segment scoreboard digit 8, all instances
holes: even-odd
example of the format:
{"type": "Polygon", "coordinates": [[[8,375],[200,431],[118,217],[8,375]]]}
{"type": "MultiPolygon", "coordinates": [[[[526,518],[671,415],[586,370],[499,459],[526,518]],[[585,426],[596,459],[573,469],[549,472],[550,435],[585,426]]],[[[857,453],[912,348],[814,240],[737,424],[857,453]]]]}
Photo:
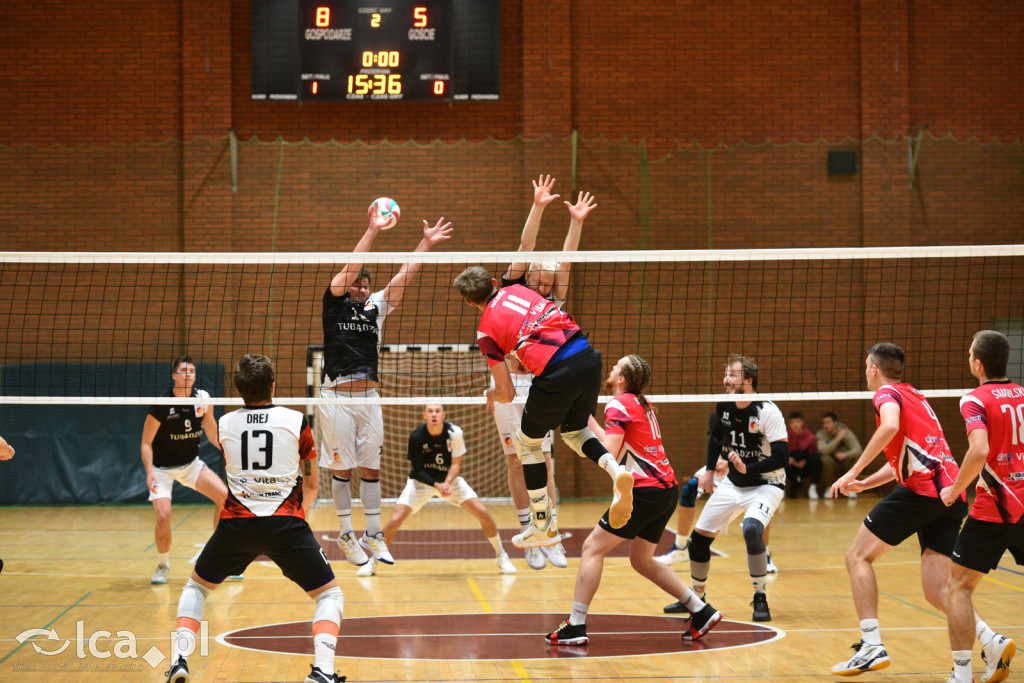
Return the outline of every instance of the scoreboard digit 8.
{"type": "Polygon", "coordinates": [[[430,101],[497,100],[499,96],[500,45],[500,0],[384,0],[376,5],[370,0],[252,0],[252,100],[351,101],[430,101]]]}

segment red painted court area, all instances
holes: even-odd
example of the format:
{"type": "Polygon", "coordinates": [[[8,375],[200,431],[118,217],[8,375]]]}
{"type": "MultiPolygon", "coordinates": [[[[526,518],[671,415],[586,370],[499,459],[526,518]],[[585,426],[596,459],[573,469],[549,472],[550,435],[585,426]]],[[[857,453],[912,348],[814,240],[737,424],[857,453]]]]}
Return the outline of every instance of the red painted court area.
{"type": "MultiPolygon", "coordinates": [[[[625,656],[703,651],[764,643],[782,636],[783,632],[764,626],[724,620],[700,641],[685,641],[680,637],[689,619],[660,616],[606,614],[592,614],[587,618],[588,646],[550,646],[542,636],[558,626],[565,614],[543,613],[505,613],[498,614],[410,615],[345,619],[337,646],[337,654],[374,652],[374,657],[389,659],[494,659],[507,660],[625,656]]],[[[291,654],[312,655],[311,622],[302,621],[247,628],[221,635],[218,640],[228,645],[250,649],[291,654]]]]}

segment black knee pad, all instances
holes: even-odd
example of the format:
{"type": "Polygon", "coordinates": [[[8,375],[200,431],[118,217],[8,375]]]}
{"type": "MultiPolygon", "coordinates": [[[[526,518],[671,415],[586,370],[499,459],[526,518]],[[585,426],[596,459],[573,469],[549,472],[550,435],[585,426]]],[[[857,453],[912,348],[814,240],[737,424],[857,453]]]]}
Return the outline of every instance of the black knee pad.
{"type": "Polygon", "coordinates": [[[764,532],[764,526],[759,520],[752,518],[745,518],[742,523],[742,530],[747,549],[748,554],[753,555],[764,553],[766,549],[763,536],[764,532]]]}
{"type": "Polygon", "coordinates": [[[689,538],[689,554],[691,561],[702,562],[709,562],[711,558],[710,548],[713,538],[702,535],[694,530],[689,538]]]}
{"type": "Polygon", "coordinates": [[[694,508],[697,497],[699,483],[697,477],[692,477],[689,481],[682,486],[679,505],[683,507],[694,508]]]}

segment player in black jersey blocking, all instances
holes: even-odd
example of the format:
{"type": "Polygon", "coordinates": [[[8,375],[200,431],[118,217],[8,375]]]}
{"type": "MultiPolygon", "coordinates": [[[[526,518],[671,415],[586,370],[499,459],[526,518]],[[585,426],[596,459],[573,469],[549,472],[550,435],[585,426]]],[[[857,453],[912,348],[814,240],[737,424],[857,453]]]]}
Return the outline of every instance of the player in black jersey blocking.
{"type": "Polygon", "coordinates": [[[144,426],[141,444],[141,456],[146,473],[149,496],[156,516],[155,543],[159,558],[157,570],[151,579],[151,584],[166,584],[170,566],[170,551],[172,532],[170,523],[172,487],[175,481],[194,489],[211,499],[215,504],[214,527],[218,522],[227,493],[225,483],[198,458],[201,433],[205,433],[210,443],[219,449],[218,430],[212,407],[204,402],[210,397],[206,391],[195,387],[196,369],[191,356],[181,356],[172,362],[172,387],[166,390],[160,397],[195,398],[195,405],[154,405],[150,407],[144,426]]]}
{"type": "MultiPolygon", "coordinates": [[[[425,423],[411,433],[408,443],[408,458],[412,466],[407,483],[397,502],[394,512],[383,531],[386,541],[390,545],[403,522],[411,515],[419,511],[432,498],[439,497],[453,505],[461,507],[477,518],[486,537],[494,550],[496,564],[504,574],[515,574],[516,570],[502,544],[495,522],[475,492],[459,474],[463,457],[466,452],[462,428],[445,420],[446,412],[441,404],[427,404],[423,415],[425,423]]],[[[358,570],[357,576],[370,576],[375,574],[378,567],[377,561],[372,558],[358,570]]]]}
{"type": "Polygon", "coordinates": [[[239,360],[234,369],[234,383],[246,406],[222,416],[219,426],[230,492],[222,514],[222,520],[196,560],[194,571],[183,589],[178,605],[175,647],[167,677],[168,683],[189,683],[188,657],[195,651],[206,599],[229,575],[241,573],[254,560],[264,554],[316,602],[312,626],[314,662],[304,683],[340,683],[346,679],[333,673],[336,643],[343,615],[344,598],[326,556],[304,517],[315,498],[319,485],[313,436],[304,413],[273,405],[275,374],[271,359],[250,353],[239,360]]]}
{"type": "MultiPolygon", "coordinates": [[[[367,230],[354,249],[353,260],[334,276],[323,296],[324,365],[321,375],[321,398],[377,398],[378,351],[385,317],[401,302],[406,288],[422,264],[416,262],[404,264],[383,290],[371,293],[371,273],[362,268],[355,255],[369,251],[379,233],[388,224],[373,204],[367,230]]],[[[332,469],[332,492],[340,527],[338,543],[349,562],[361,566],[368,562],[367,551],[378,561],[390,564],[395,562],[387,547],[380,523],[381,500],[380,467],[383,444],[383,418],[380,404],[346,404],[319,405],[319,422],[322,433],[320,466],[332,469]],[[357,543],[351,521],[351,471],[357,468],[361,479],[360,493],[366,519],[366,532],[357,543]]],[[[423,237],[414,251],[425,252],[435,244],[451,237],[452,226],[441,218],[433,227],[423,220],[423,237]]]]}
{"type": "Polygon", "coordinates": [[[725,393],[745,395],[743,399],[718,404],[709,441],[706,468],[700,479],[700,487],[705,491],[712,491],[689,539],[691,580],[694,591],[703,599],[710,565],[711,545],[715,537],[726,529],[735,512],[743,512],[742,531],[747,548],[749,571],[754,592],[752,605],[754,621],[771,621],[771,616],[766,597],[768,554],[764,538],[765,530],[785,495],[785,467],[788,460],[788,434],[782,413],[773,402],[755,400],[751,395],[756,393],[758,368],[751,358],[733,354],[727,360],[723,382],[725,393]],[[729,472],[719,486],[715,487],[715,466],[722,450],[728,450],[729,472]]]}

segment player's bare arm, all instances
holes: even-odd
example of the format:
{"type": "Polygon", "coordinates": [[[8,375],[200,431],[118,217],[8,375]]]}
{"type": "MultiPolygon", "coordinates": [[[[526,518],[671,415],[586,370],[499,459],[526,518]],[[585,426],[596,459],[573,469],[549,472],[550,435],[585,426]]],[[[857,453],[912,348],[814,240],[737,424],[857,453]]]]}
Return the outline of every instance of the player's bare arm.
{"type": "MultiPolygon", "coordinates": [[[[571,204],[567,201],[563,203],[568,207],[571,218],[570,225],[564,241],[562,250],[566,252],[578,250],[583,223],[590,212],[597,207],[596,200],[590,193],[579,192],[576,204],[571,204]]],[[[556,298],[564,301],[567,297],[571,271],[571,263],[566,261],[560,263],[555,275],[555,283],[551,294],[556,298]]]]}
{"type": "Polygon", "coordinates": [[[222,450],[219,440],[218,425],[214,415],[213,406],[208,404],[205,408],[205,413],[202,422],[204,432],[209,442],[218,450],[222,450]]]}
{"type": "MultiPolygon", "coordinates": [[[[543,212],[547,205],[555,199],[559,198],[559,194],[552,194],[551,190],[556,181],[549,175],[542,175],[536,181],[532,181],[534,190],[533,202],[522,232],[520,245],[517,251],[522,252],[530,252],[534,250],[543,212]]],[[[504,277],[510,280],[517,279],[525,273],[528,266],[527,262],[517,262],[511,263],[504,277]]]]}
{"type": "Polygon", "coordinates": [[[147,488],[152,492],[157,484],[153,470],[153,442],[160,427],[160,422],[153,415],[147,415],[144,427],[141,444],[141,456],[147,476],[147,488]]]}
{"type": "Polygon", "coordinates": [[[846,493],[857,493],[880,486],[896,478],[896,473],[887,461],[879,470],[862,480],[855,479],[847,483],[845,490],[846,493]]]}
{"type": "MultiPolygon", "coordinates": [[[[418,262],[404,264],[385,288],[382,295],[385,301],[393,307],[398,306],[404,295],[405,289],[422,264],[418,262]]],[[[433,227],[425,219],[423,223],[423,237],[414,250],[417,253],[428,251],[431,247],[440,242],[451,238],[453,230],[450,222],[446,222],[442,216],[433,227]]]]}
{"type": "Polygon", "coordinates": [[[830,490],[830,497],[838,497],[839,493],[848,494],[846,486],[852,481],[883,451],[885,447],[899,431],[900,417],[900,407],[895,403],[884,403],[879,410],[880,422],[878,427],[858,459],[845,474],[835,481],[830,490]]]}
{"type": "Polygon", "coordinates": [[[985,466],[990,451],[988,429],[975,428],[968,435],[968,449],[960,468],[959,474],[953,484],[943,489],[940,493],[940,497],[946,506],[952,505],[975,478],[979,476],[985,466]]]}
{"type": "Polygon", "coordinates": [[[315,464],[316,460],[315,458],[301,460],[300,468],[302,479],[302,486],[303,500],[302,505],[304,512],[308,512],[311,505],[316,498],[319,487],[319,478],[317,469],[315,464]]]}
{"type": "MultiPolygon", "coordinates": [[[[354,249],[353,254],[369,252],[378,234],[388,223],[388,219],[379,215],[379,211],[375,201],[371,209],[368,228],[354,249]]],[[[356,280],[363,263],[354,261],[349,263],[338,273],[334,277],[331,282],[331,294],[336,297],[342,297],[356,280]]]]}
{"type": "Polygon", "coordinates": [[[2,437],[0,437],[0,461],[10,460],[15,454],[15,449],[2,437]]]}
{"type": "Polygon", "coordinates": [[[511,403],[515,397],[515,388],[508,367],[505,363],[498,363],[489,367],[495,382],[495,386],[488,388],[485,392],[485,396],[488,410],[493,413],[493,407],[494,403],[511,403]]]}

